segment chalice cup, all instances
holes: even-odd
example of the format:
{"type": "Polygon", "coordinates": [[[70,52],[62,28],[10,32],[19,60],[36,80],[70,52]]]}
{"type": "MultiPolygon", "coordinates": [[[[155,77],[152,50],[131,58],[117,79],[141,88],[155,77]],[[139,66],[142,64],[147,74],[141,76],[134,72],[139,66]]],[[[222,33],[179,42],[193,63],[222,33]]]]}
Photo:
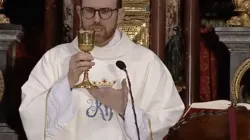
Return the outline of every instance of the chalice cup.
{"type": "MultiPolygon", "coordinates": [[[[90,51],[92,51],[94,47],[95,35],[95,31],[93,30],[85,30],[81,29],[78,33],[78,46],[80,50],[86,53],[90,53],[90,51]]],[[[84,74],[83,81],[79,84],[74,86],[74,88],[83,88],[90,89],[97,88],[97,86],[93,85],[89,80],[89,76],[88,71],[90,70],[86,70],[85,72],[84,70],[84,74]]]]}

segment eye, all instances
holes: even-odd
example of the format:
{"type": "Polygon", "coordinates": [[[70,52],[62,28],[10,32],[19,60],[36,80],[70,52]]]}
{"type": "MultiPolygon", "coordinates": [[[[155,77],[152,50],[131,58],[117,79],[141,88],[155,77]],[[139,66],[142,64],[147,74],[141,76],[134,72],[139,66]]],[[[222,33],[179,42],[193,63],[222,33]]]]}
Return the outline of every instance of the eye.
{"type": "Polygon", "coordinates": [[[103,14],[109,14],[111,11],[111,9],[107,8],[102,8],[104,9],[100,9],[100,13],[103,14]]]}
{"type": "Polygon", "coordinates": [[[92,8],[84,8],[83,11],[86,12],[90,13],[94,13],[96,11],[92,8]]]}

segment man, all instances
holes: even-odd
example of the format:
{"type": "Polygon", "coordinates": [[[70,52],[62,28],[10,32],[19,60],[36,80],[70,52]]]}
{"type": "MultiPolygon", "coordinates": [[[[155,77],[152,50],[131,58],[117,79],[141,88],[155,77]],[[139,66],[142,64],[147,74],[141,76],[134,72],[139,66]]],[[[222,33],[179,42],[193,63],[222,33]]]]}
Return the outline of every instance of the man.
{"type": "Polygon", "coordinates": [[[96,30],[95,47],[90,54],[82,52],[78,49],[77,37],[73,42],[57,46],[46,53],[41,59],[32,71],[28,80],[22,87],[22,103],[19,109],[21,117],[28,139],[33,140],[51,139],[56,140],[97,140],[101,139],[106,140],[137,140],[137,134],[131,102],[129,96],[126,78],[126,73],[115,66],[118,60],[125,62],[131,80],[138,126],[141,140],[145,140],[150,139],[151,133],[154,140],[161,140],[167,133],[169,128],[179,120],[184,110],[184,106],[176,89],[170,73],[157,56],[151,51],[132,42],[125,33],[117,30],[117,24],[121,22],[125,14],[124,10],[121,6],[122,0],[83,0],[80,13],[82,21],[83,28],[96,30]],[[72,88],[82,81],[82,74],[84,70],[89,70],[89,80],[101,88],[89,90],[82,88],[72,88]]]}

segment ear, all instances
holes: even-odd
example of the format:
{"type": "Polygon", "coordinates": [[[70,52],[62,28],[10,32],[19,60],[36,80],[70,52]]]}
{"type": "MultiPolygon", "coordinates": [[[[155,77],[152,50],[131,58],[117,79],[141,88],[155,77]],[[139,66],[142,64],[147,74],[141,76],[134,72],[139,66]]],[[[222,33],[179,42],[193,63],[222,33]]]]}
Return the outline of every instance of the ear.
{"type": "Polygon", "coordinates": [[[78,5],[76,7],[77,14],[79,18],[80,22],[80,25],[79,25],[81,29],[82,25],[81,22],[82,24],[81,14],[81,7],[82,6],[78,5]]]}
{"type": "Polygon", "coordinates": [[[81,6],[79,5],[77,5],[76,8],[77,13],[80,19],[81,13],[81,6]]]}
{"type": "Polygon", "coordinates": [[[124,17],[126,13],[124,8],[120,8],[118,11],[118,16],[117,23],[120,24],[123,20],[124,17]]]}

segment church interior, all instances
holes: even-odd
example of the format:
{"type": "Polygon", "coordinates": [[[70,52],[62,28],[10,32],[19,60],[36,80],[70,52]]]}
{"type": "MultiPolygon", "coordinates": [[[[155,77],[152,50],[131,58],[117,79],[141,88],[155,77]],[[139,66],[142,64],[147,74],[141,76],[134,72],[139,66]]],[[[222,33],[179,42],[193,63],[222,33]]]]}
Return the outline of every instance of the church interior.
{"type": "MultiPolygon", "coordinates": [[[[166,140],[236,140],[248,140],[250,132],[250,121],[247,121],[250,116],[250,112],[246,107],[238,106],[238,104],[250,104],[250,46],[250,0],[123,0],[123,6],[127,12],[123,22],[117,27],[126,32],[133,41],[144,46],[155,52],[168,68],[175,82],[176,86],[189,114],[183,117],[170,131],[168,136],[166,132],[166,140]],[[189,110],[192,103],[213,102],[211,101],[223,100],[228,101],[231,105],[228,109],[222,110],[200,109],[189,110]]],[[[22,125],[18,111],[21,101],[21,87],[27,79],[32,69],[44,53],[48,50],[59,44],[69,42],[76,36],[76,31],[79,30],[80,21],[75,6],[81,3],[81,0],[65,0],[61,1],[57,0],[0,0],[0,83],[0,140],[27,140],[22,125]]]]}

